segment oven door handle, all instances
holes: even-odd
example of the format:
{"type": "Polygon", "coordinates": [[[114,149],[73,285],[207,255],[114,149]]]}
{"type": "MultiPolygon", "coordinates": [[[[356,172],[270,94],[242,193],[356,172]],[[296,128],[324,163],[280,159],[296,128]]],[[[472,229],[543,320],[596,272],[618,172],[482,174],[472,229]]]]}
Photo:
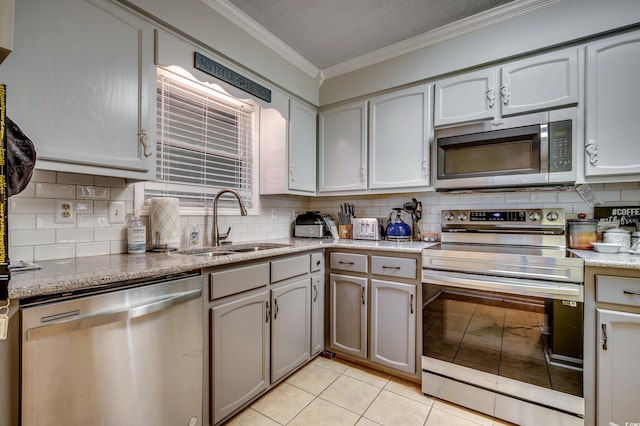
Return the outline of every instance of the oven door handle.
{"type": "Polygon", "coordinates": [[[514,294],[583,302],[583,287],[581,284],[569,283],[563,283],[547,281],[539,281],[492,276],[490,277],[481,275],[469,274],[465,274],[443,271],[423,270],[422,277],[423,283],[462,288],[474,290],[493,291],[504,293],[514,294]]]}

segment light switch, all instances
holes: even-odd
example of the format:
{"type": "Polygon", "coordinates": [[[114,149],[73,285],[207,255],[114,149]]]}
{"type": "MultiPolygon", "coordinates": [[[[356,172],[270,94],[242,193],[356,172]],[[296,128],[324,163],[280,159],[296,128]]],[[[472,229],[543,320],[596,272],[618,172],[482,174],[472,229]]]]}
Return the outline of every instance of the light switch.
{"type": "Polygon", "coordinates": [[[125,203],[120,201],[116,202],[117,201],[109,202],[109,223],[113,224],[118,223],[125,223],[125,203]]]}

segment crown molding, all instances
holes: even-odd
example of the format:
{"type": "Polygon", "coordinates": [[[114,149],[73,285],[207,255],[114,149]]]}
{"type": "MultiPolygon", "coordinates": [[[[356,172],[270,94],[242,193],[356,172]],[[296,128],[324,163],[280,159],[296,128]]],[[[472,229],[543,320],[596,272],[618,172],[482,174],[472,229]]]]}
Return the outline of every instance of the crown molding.
{"type": "Polygon", "coordinates": [[[378,63],[458,37],[462,35],[548,7],[566,0],[516,0],[512,2],[452,23],[345,61],[322,69],[318,68],[227,0],[201,0],[201,1],[244,30],[298,68],[316,80],[319,87],[327,79],[378,63]]]}
{"type": "Polygon", "coordinates": [[[281,56],[295,66],[313,78],[317,79],[320,74],[320,69],[313,64],[258,23],[234,5],[226,0],[200,0],[205,4],[235,24],[281,56]]]}

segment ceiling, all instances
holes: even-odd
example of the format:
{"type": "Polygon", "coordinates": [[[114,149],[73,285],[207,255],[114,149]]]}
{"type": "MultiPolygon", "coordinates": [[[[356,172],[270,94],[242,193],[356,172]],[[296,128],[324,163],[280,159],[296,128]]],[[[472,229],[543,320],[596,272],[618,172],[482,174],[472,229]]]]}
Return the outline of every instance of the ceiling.
{"type": "Polygon", "coordinates": [[[207,4],[302,69],[315,77],[325,78],[388,59],[473,30],[497,21],[523,14],[558,0],[202,0],[207,4]]]}
{"type": "Polygon", "coordinates": [[[309,0],[227,0],[318,68],[323,69],[445,25],[507,3],[512,0],[309,0]]]}

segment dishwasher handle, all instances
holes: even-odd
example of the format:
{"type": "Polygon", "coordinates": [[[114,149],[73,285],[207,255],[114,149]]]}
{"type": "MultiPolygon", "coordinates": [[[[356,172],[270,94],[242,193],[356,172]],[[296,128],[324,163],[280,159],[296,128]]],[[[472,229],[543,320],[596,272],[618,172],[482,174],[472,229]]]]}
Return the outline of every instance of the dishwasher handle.
{"type": "Polygon", "coordinates": [[[91,328],[141,317],[164,310],[176,305],[181,304],[200,297],[202,293],[202,288],[190,291],[178,293],[162,299],[148,303],[120,310],[89,315],[61,322],[31,328],[26,331],[26,340],[35,340],[70,331],[91,328]]]}

